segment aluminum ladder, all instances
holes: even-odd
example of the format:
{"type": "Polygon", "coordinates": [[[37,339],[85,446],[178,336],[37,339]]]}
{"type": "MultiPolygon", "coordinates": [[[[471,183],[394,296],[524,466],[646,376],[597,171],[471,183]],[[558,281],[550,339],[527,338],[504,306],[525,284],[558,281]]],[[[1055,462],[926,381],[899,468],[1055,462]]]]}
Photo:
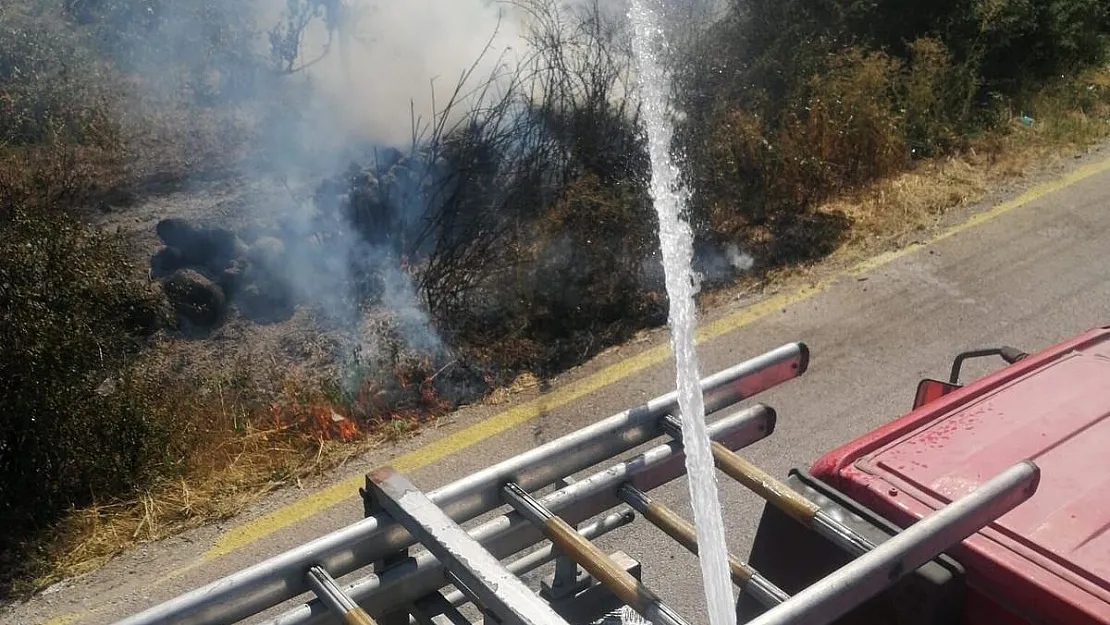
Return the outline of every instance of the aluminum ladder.
{"type": "MultiPolygon", "coordinates": [[[[641,581],[640,564],[623,552],[605,553],[592,541],[633,521],[637,513],[692,554],[699,551],[693,524],[650,497],[650,491],[686,475],[677,395],[674,391],[429,492],[422,492],[405,476],[386,466],[369,473],[363,490],[366,518],[120,621],[118,625],[218,625],[236,623],[291,602],[286,611],[262,621],[268,625],[310,625],[345,622],[351,625],[461,625],[479,621],[505,625],[582,625],[629,621],[634,614],[655,625],[687,625],[687,621],[641,581]],[[554,561],[554,572],[534,590],[525,585],[524,576],[554,561]],[[613,460],[641,448],[645,450],[625,460],[613,460]],[[350,575],[353,579],[342,585],[335,579],[350,575]]],[[[739,558],[729,554],[730,574],[737,589],[770,609],[750,622],[754,625],[827,625],[1031,497],[1039,481],[1039,469],[1031,462],[1019,463],[881,544],[875,544],[736,452],[772,434],[777,417],[772,407],[758,403],[709,422],[708,428],[717,469],[854,556],[847,564],[791,597],[739,558]]],[[[791,343],[701,380],[707,415],[714,415],[760,393],[801,375],[808,369],[809,349],[802,343],[791,343]]]]}

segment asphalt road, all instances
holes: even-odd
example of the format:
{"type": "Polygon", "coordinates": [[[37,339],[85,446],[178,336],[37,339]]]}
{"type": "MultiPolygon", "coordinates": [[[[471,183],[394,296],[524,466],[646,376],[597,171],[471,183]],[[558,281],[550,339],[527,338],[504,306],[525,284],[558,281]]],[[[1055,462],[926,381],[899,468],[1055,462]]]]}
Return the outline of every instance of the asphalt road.
{"type": "MultiPolygon", "coordinates": [[[[774,436],[747,449],[745,455],[774,474],[782,476],[793,466],[806,466],[825,451],[909,410],[918,379],[945,376],[953,355],[963,349],[1010,344],[1031,352],[1110,320],[1110,172],[1104,171],[875,267],[861,275],[844,275],[813,296],[787,298],[791,304],[743,324],[700,348],[702,373],[712,373],[789,342],[803,340],[812,350],[810,369],[804,376],[756,398],[779,412],[774,436]]],[[[109,623],[361,518],[361,505],[355,493],[305,520],[290,524],[287,505],[313,492],[312,484],[302,491],[284,492],[227,526],[207,528],[122,556],[99,571],[60,585],[32,601],[0,612],[4,623],[80,622],[109,623]],[[213,558],[213,546],[225,545],[233,527],[274,517],[278,527],[256,531],[254,540],[238,539],[230,553],[213,558]]],[[[674,389],[673,366],[665,360],[570,402],[556,401],[542,414],[411,473],[415,482],[428,490],[582,426],[674,389]]],[[[642,520],[599,541],[608,550],[622,549],[643,563],[643,580],[695,625],[707,624],[697,562],[642,520]]],[[[465,409],[446,424],[392,450],[354,461],[332,480],[361,473],[506,410],[507,406],[465,409]]],[[[720,486],[731,550],[745,556],[763,503],[741,487],[722,478],[720,486]]],[[[567,376],[581,381],[667,338],[657,332],[643,342],[626,346],[567,376]]],[[[653,492],[653,496],[689,515],[685,482],[679,480],[653,492]]],[[[970,376],[986,370],[972,366],[970,376]]]]}

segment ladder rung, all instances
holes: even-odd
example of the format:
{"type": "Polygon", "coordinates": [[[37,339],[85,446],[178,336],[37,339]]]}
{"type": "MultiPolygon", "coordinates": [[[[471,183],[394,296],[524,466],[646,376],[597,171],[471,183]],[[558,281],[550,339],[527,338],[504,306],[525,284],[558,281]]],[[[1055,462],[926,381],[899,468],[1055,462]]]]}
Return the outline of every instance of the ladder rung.
{"type": "MultiPolygon", "coordinates": [[[[618,493],[622,499],[640,513],[649,521],[693,554],[698,554],[698,546],[695,526],[673,510],[651,499],[648,495],[631,484],[624,484],[618,493]]],[[[728,554],[730,572],[734,583],[744,592],[757,600],[766,607],[772,607],[785,601],[790,597],[757,571],[731,554],[728,554]]]]}
{"type": "Polygon", "coordinates": [[[475,594],[482,607],[493,612],[507,625],[568,625],[555,611],[467,532],[406,478],[387,467],[373,472],[369,483],[380,503],[393,518],[401,524],[471,592],[475,594]]]}
{"type": "Polygon", "coordinates": [[[324,604],[333,612],[342,618],[347,625],[376,625],[373,619],[340,589],[333,577],[324,569],[318,566],[312,566],[306,577],[309,585],[324,604]]]}
{"type": "Polygon", "coordinates": [[[621,600],[656,625],[686,625],[685,621],[640,581],[618,566],[600,549],[515,483],[509,483],[502,489],[506,499],[514,509],[531,522],[542,529],[547,538],[565,553],[576,561],[600,582],[605,585],[621,600]]]}
{"type": "MultiPolygon", "coordinates": [[[[819,506],[761,468],[715,441],[711,441],[711,448],[716,466],[727,475],[740,483],[797,521],[833,542],[853,556],[861,555],[875,548],[875,544],[869,539],[845,525],[831,516],[819,506]]],[[[671,414],[663,419],[662,428],[677,441],[682,439],[681,422],[671,414]]]]}

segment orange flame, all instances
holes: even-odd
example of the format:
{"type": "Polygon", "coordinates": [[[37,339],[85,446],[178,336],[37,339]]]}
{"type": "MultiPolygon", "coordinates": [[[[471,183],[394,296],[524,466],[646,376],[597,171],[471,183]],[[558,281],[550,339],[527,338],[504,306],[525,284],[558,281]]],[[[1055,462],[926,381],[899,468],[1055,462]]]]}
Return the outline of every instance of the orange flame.
{"type": "Polygon", "coordinates": [[[429,373],[432,363],[428,361],[415,365],[399,366],[394,369],[394,376],[403,394],[389,393],[371,378],[364,380],[351,400],[339,406],[315,393],[306,398],[303,387],[289,383],[279,399],[268,405],[261,416],[269,420],[275,429],[290,430],[323,440],[338,440],[346,442],[356,439],[364,432],[397,421],[407,421],[414,426],[445,414],[452,406],[437,393],[433,378],[429,373]]]}

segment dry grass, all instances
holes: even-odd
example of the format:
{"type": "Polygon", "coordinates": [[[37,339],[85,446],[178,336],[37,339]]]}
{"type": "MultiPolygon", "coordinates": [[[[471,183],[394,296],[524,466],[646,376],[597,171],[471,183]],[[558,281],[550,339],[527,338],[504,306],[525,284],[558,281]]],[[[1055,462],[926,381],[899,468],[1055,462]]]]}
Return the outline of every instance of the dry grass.
{"type": "Polygon", "coordinates": [[[214,449],[221,454],[231,452],[231,462],[210,465],[201,470],[191,471],[188,477],[156,485],[132,499],[91,506],[74,512],[61,523],[44,548],[38,552],[40,574],[17,590],[34,592],[62,579],[96,570],[120,553],[139,544],[156,541],[217,521],[231,518],[276,489],[299,484],[301,480],[341,466],[352,457],[381,445],[388,438],[384,433],[362,436],[356,441],[340,441],[289,436],[280,430],[252,430],[214,449]]]}
{"type": "Polygon", "coordinates": [[[541,382],[539,378],[530,372],[524,372],[517,376],[509,385],[505,386],[499,387],[492,391],[485,400],[485,403],[489,405],[503,405],[509,403],[513,397],[523,392],[538,388],[541,382]]]}
{"type": "Polygon", "coordinates": [[[910,234],[933,231],[950,211],[970,206],[982,201],[990,194],[1028,176],[1051,168],[1065,159],[1081,156],[1093,145],[1110,137],[1110,117],[1095,118],[1072,110],[1058,110],[1037,121],[1032,129],[1018,127],[1008,131],[1006,136],[990,135],[977,142],[964,154],[926,161],[912,171],[882,179],[860,191],[836,199],[824,205],[818,210],[845,214],[854,222],[844,246],[865,253],[879,251],[904,240],[910,234]]]}
{"type": "Polygon", "coordinates": [[[738,294],[772,290],[791,280],[806,279],[848,266],[863,259],[924,239],[939,230],[952,212],[971,207],[1034,176],[1051,171],[1067,161],[1084,156],[1093,147],[1110,139],[1110,67],[1089,71],[1079,77],[1032,95],[1030,109],[1034,122],[1030,127],[1021,121],[1022,110],[1009,110],[1007,124],[970,141],[967,149],[957,154],[920,160],[913,169],[879,179],[873,183],[839,195],[815,207],[816,212],[846,216],[852,225],[833,253],[813,263],[789,264],[758,274],[749,274],[717,292],[705,292],[699,301],[709,308],[737,298],[738,294]]]}
{"type": "MultiPolygon", "coordinates": [[[[98,503],[69,511],[50,533],[40,537],[28,552],[25,570],[12,588],[14,595],[30,595],[57,581],[98,569],[117,555],[140,544],[161,540],[235,515],[277,489],[300,486],[301,481],[340,467],[352,458],[408,436],[447,412],[448,405],[423,388],[426,401],[392,412],[341,398],[335,388],[336,365],[327,363],[328,346],[312,345],[319,337],[307,334],[296,323],[282,328],[256,328],[254,344],[231,353],[219,347],[221,342],[166,340],[143,355],[136,364],[149,388],[160,396],[156,408],[164,414],[151,415],[173,424],[179,466],[164,467],[164,477],[130,497],[98,503]],[[296,353],[283,353],[277,342],[291,343],[288,332],[298,335],[296,353]]],[[[423,372],[399,366],[395,372],[402,387],[416,387],[423,372]]]]}
{"type": "Polygon", "coordinates": [[[822,212],[841,212],[853,222],[844,245],[849,248],[859,247],[862,252],[874,251],[878,247],[885,247],[911,233],[934,227],[946,212],[978,202],[992,189],[1009,179],[1021,176],[1025,168],[1020,161],[1027,160],[1018,154],[1008,155],[1004,166],[993,168],[983,162],[982,158],[969,155],[927,161],[914,170],[883,179],[863,189],[835,199],[818,208],[822,212]]]}
{"type": "MultiPolygon", "coordinates": [[[[36,560],[28,563],[34,574],[15,588],[16,594],[33,593],[57,581],[98,569],[117,555],[139,544],[161,540],[210,523],[231,518],[276,489],[300,485],[302,480],[342,466],[354,456],[367,452],[414,430],[407,420],[404,425],[383,426],[342,439],[321,435],[305,435],[287,426],[266,428],[250,425],[207,449],[198,450],[195,457],[210,459],[187,471],[184,477],[155,484],[133,498],[103,503],[72,511],[42,543],[42,547],[33,552],[36,560]]],[[[230,412],[216,417],[233,420],[237,416],[230,412]]]]}
{"type": "Polygon", "coordinates": [[[0,185],[7,193],[28,194],[58,202],[84,203],[103,194],[125,180],[125,159],[118,150],[68,144],[58,141],[52,141],[37,145],[0,148],[0,185]]]}

